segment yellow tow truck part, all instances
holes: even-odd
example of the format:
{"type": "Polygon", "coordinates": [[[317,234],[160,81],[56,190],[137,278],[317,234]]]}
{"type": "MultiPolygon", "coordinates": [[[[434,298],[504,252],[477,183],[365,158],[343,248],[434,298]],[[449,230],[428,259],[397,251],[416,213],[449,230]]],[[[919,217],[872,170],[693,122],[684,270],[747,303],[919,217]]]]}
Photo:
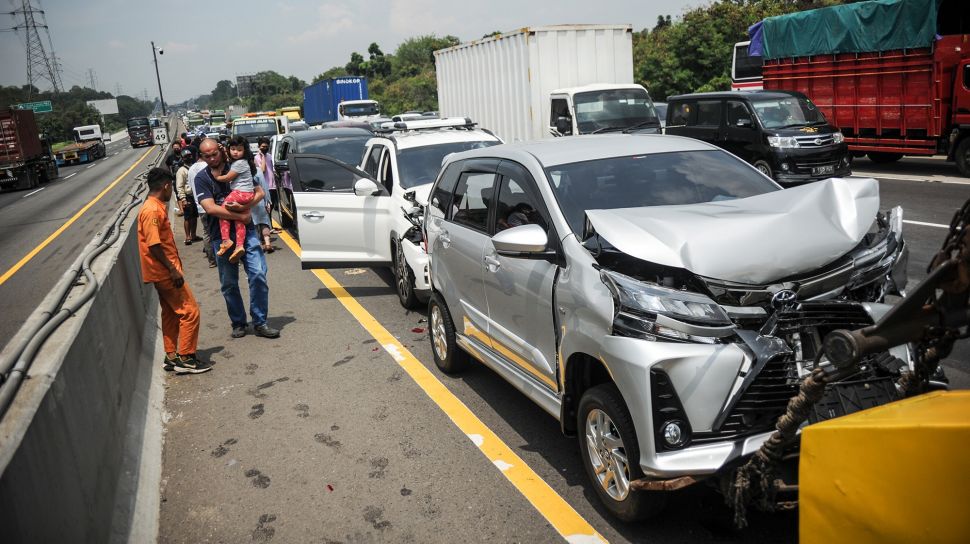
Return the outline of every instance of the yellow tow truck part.
{"type": "Polygon", "coordinates": [[[801,544],[868,543],[970,543],[970,391],[951,391],[926,394],[866,410],[806,427],[802,431],[799,471],[799,528],[801,544]]]}

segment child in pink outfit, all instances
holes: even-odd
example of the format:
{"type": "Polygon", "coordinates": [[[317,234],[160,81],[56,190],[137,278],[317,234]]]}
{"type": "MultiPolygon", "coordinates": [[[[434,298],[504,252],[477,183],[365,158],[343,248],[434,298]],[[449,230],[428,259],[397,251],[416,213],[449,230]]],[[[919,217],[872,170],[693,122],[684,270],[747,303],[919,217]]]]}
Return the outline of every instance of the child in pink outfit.
{"type": "MultiPolygon", "coordinates": [[[[255,170],[251,153],[248,144],[244,138],[233,138],[229,143],[229,154],[231,162],[229,171],[223,175],[213,175],[216,181],[230,184],[231,192],[222,203],[223,206],[228,203],[248,204],[253,200],[255,192],[253,177],[255,170]]],[[[219,219],[222,241],[217,254],[223,256],[233,245],[237,246],[230,255],[229,262],[236,263],[245,253],[246,224],[240,222],[235,222],[235,244],[230,234],[230,225],[234,221],[219,219]]]]}

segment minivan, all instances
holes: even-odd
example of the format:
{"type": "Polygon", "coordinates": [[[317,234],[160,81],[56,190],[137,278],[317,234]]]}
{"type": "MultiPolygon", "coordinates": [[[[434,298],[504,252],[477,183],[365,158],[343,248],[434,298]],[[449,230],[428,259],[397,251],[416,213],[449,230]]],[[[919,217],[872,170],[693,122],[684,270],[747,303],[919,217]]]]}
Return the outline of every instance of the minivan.
{"type": "Polygon", "coordinates": [[[783,184],[801,183],[851,175],[850,155],[842,134],[837,128],[830,125],[818,108],[802,93],[786,91],[735,91],[725,92],[687,94],[669,97],[665,133],[698,139],[718,146],[748,162],[764,174],[783,184]]]}

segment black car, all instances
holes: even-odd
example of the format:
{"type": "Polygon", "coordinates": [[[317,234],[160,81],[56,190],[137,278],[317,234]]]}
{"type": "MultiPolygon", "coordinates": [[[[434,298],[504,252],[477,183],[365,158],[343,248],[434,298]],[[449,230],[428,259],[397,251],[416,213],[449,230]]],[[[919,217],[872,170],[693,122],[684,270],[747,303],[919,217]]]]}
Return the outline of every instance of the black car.
{"type": "Polygon", "coordinates": [[[782,91],[735,91],[731,92],[701,93],[668,97],[667,119],[664,133],[695,138],[718,146],[749,162],[763,173],[781,183],[798,183],[851,175],[850,154],[840,131],[827,122],[824,116],[806,96],[798,92],[782,91]]]}
{"type": "Polygon", "coordinates": [[[374,135],[370,130],[363,128],[325,128],[321,129],[288,133],[277,137],[278,141],[275,147],[274,160],[276,175],[280,218],[282,226],[296,232],[296,209],[292,185],[289,179],[288,157],[293,154],[312,154],[329,156],[353,167],[357,167],[361,161],[367,142],[374,135]]]}

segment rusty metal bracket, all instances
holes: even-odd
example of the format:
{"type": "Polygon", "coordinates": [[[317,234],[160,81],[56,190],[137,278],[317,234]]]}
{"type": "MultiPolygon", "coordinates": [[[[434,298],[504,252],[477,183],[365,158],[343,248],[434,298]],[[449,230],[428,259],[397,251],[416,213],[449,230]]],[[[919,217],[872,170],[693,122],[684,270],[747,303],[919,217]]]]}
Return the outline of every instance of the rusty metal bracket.
{"type": "Polygon", "coordinates": [[[631,489],[649,491],[672,491],[684,488],[694,484],[703,479],[703,477],[683,476],[681,477],[664,480],[652,480],[645,478],[636,480],[630,483],[631,489]]]}

